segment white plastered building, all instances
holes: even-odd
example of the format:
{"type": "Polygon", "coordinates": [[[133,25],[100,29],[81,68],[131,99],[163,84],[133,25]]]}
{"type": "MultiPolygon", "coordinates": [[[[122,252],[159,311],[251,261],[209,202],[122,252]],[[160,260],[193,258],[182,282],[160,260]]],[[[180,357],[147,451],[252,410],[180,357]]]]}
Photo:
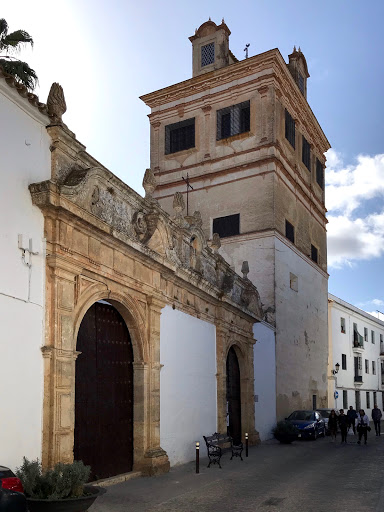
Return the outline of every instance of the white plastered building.
{"type": "Polygon", "coordinates": [[[383,365],[384,355],[384,322],[356,307],[329,293],[328,305],[329,309],[329,372],[328,376],[329,388],[328,396],[329,400],[328,407],[348,409],[351,405],[358,410],[362,407],[371,419],[371,410],[376,402],[382,411],[384,407],[383,399],[384,381],[383,365]],[[338,372],[334,373],[337,369],[335,365],[339,365],[338,372]]]}

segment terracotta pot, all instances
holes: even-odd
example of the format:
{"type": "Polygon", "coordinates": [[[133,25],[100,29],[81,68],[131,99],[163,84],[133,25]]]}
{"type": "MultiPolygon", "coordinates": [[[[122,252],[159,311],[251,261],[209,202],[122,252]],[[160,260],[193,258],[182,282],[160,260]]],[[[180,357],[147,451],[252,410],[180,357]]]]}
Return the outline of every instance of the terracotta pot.
{"type": "Polygon", "coordinates": [[[43,499],[27,498],[29,512],[84,512],[88,510],[99,495],[105,494],[106,490],[102,488],[93,486],[85,486],[84,490],[88,495],[76,498],[70,498],[57,500],[43,499]]]}

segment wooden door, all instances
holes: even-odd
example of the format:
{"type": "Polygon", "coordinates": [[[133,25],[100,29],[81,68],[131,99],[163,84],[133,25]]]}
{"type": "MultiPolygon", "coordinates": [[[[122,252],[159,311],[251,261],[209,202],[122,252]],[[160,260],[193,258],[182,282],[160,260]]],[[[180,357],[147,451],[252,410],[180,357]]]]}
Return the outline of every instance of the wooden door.
{"type": "Polygon", "coordinates": [[[230,434],[234,440],[235,443],[239,443],[242,437],[241,424],[241,400],[240,377],[240,370],[238,360],[234,348],[231,347],[228,354],[226,363],[227,383],[227,397],[229,420],[229,425],[228,429],[230,434]]]}
{"type": "Polygon", "coordinates": [[[106,303],[95,303],[87,312],[80,326],[77,343],[77,351],[81,352],[76,361],[74,458],[91,466],[91,480],[99,479],[131,471],[133,464],[133,355],[132,346],[128,330],[122,317],[114,307],[106,303]]]}

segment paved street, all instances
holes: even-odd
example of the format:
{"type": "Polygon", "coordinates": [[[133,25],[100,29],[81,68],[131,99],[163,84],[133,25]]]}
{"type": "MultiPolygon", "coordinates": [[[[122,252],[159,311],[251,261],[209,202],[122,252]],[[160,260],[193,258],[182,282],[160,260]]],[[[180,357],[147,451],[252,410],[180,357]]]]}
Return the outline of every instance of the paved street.
{"type": "Polygon", "coordinates": [[[156,478],[139,478],[108,487],[106,494],[98,499],[89,512],[195,512],[236,511],[287,512],[376,512],[384,510],[384,436],[377,438],[371,431],[367,446],[356,444],[357,439],[352,436],[347,437],[350,444],[331,443],[329,438],[307,441],[296,442],[291,445],[281,445],[274,441],[250,449],[249,457],[242,462],[238,458],[230,462],[228,453],[222,457],[222,471],[216,465],[207,470],[206,459],[202,460],[200,475],[194,473],[194,462],[172,469],[169,474],[156,478]]]}

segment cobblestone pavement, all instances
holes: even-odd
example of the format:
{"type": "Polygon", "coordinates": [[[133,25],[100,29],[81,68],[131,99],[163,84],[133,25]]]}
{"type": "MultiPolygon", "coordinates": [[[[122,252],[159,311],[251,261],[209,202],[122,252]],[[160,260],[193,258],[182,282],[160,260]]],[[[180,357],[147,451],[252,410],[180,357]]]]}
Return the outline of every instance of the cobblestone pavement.
{"type": "Polygon", "coordinates": [[[249,449],[249,457],[242,462],[238,459],[229,460],[229,454],[225,454],[222,459],[223,470],[215,466],[208,469],[206,459],[201,460],[200,474],[195,474],[194,462],[173,468],[170,473],[156,478],[139,478],[108,487],[105,495],[97,499],[89,512],[214,512],[218,511],[245,512],[254,511],[267,512],[384,512],[384,436],[376,437],[373,430],[369,436],[367,445],[357,445],[355,436],[348,436],[348,445],[341,445],[340,438],[333,444],[328,438],[311,441],[298,441],[290,445],[280,445],[275,440],[249,449]]]}

